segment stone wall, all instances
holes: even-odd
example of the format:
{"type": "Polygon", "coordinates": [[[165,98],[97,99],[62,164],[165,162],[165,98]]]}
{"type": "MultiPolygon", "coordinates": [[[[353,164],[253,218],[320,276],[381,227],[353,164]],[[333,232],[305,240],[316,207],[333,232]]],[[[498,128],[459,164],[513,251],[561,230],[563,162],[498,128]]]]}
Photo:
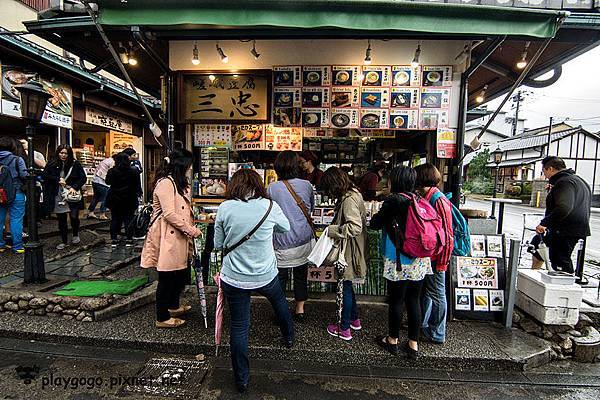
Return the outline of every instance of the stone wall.
{"type": "Polygon", "coordinates": [[[73,320],[87,322],[93,321],[95,312],[109,307],[113,302],[113,295],[107,295],[100,297],[89,298],[58,296],[44,293],[39,293],[5,290],[0,291],[0,312],[9,312],[40,316],[58,317],[69,320],[73,320]]]}

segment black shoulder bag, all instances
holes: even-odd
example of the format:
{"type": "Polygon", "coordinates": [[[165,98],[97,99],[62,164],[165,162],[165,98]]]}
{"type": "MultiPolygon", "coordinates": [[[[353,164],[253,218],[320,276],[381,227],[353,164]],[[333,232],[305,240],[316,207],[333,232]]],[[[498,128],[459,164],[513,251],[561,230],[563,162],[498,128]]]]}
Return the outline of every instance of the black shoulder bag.
{"type": "Polygon", "coordinates": [[[260,228],[267,218],[271,211],[273,203],[273,201],[269,199],[269,206],[266,212],[262,218],[254,228],[240,240],[236,243],[230,247],[225,247],[222,251],[224,257],[251,238],[254,233],[260,228]]]}

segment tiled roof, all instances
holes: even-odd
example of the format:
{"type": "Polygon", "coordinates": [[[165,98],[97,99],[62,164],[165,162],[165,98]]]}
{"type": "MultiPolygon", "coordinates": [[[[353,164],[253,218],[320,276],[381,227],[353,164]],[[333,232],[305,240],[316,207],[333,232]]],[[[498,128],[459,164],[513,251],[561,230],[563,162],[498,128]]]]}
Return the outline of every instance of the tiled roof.
{"type": "MultiPolygon", "coordinates": [[[[503,140],[496,143],[502,151],[518,150],[539,147],[547,144],[548,140],[547,128],[541,128],[531,131],[527,131],[520,135],[503,140]]],[[[551,133],[551,142],[558,140],[582,130],[581,126],[551,133]]]]}

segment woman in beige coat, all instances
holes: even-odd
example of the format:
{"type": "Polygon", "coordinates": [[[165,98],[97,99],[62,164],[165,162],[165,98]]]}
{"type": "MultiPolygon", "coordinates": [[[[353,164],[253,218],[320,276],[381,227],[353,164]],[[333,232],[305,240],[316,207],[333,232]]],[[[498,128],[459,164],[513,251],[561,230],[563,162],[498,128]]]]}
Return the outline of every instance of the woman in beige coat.
{"type": "Polygon", "coordinates": [[[190,187],[187,174],[191,167],[193,159],[191,152],[184,149],[177,149],[164,159],[156,174],[155,188],[153,194],[153,212],[150,225],[141,255],[141,267],[146,268],[156,268],[158,272],[158,283],[156,293],[156,326],[160,328],[174,328],[182,325],[186,322],[178,317],[186,313],[192,308],[188,305],[180,305],[180,295],[188,278],[189,271],[187,267],[193,245],[192,239],[201,235],[201,231],[193,225],[193,216],[189,196],[190,187]]]}
{"type": "Polygon", "coordinates": [[[335,215],[333,221],[328,230],[328,235],[335,240],[337,245],[344,250],[344,258],[348,265],[344,275],[343,289],[342,316],[341,324],[330,324],[327,328],[328,333],[346,341],[352,340],[352,330],[357,331],[362,328],[358,313],[357,305],[353,288],[353,282],[364,280],[367,272],[368,242],[365,205],[361,194],[351,181],[347,173],[336,167],[331,167],[325,172],[321,181],[322,186],[330,196],[336,199],[335,215]]]}

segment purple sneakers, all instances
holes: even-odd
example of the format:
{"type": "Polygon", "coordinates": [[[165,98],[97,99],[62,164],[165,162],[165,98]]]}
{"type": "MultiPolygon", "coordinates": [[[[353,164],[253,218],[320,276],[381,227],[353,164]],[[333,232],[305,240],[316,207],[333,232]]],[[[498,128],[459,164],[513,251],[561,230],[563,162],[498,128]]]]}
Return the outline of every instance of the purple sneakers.
{"type": "Polygon", "coordinates": [[[358,320],[350,321],[350,328],[356,331],[358,331],[362,329],[362,327],[360,319],[356,319],[358,320]]]}
{"type": "Polygon", "coordinates": [[[327,327],[327,332],[331,335],[339,338],[346,341],[350,341],[352,338],[351,330],[350,328],[346,330],[339,330],[337,324],[329,324],[327,327]]]}

